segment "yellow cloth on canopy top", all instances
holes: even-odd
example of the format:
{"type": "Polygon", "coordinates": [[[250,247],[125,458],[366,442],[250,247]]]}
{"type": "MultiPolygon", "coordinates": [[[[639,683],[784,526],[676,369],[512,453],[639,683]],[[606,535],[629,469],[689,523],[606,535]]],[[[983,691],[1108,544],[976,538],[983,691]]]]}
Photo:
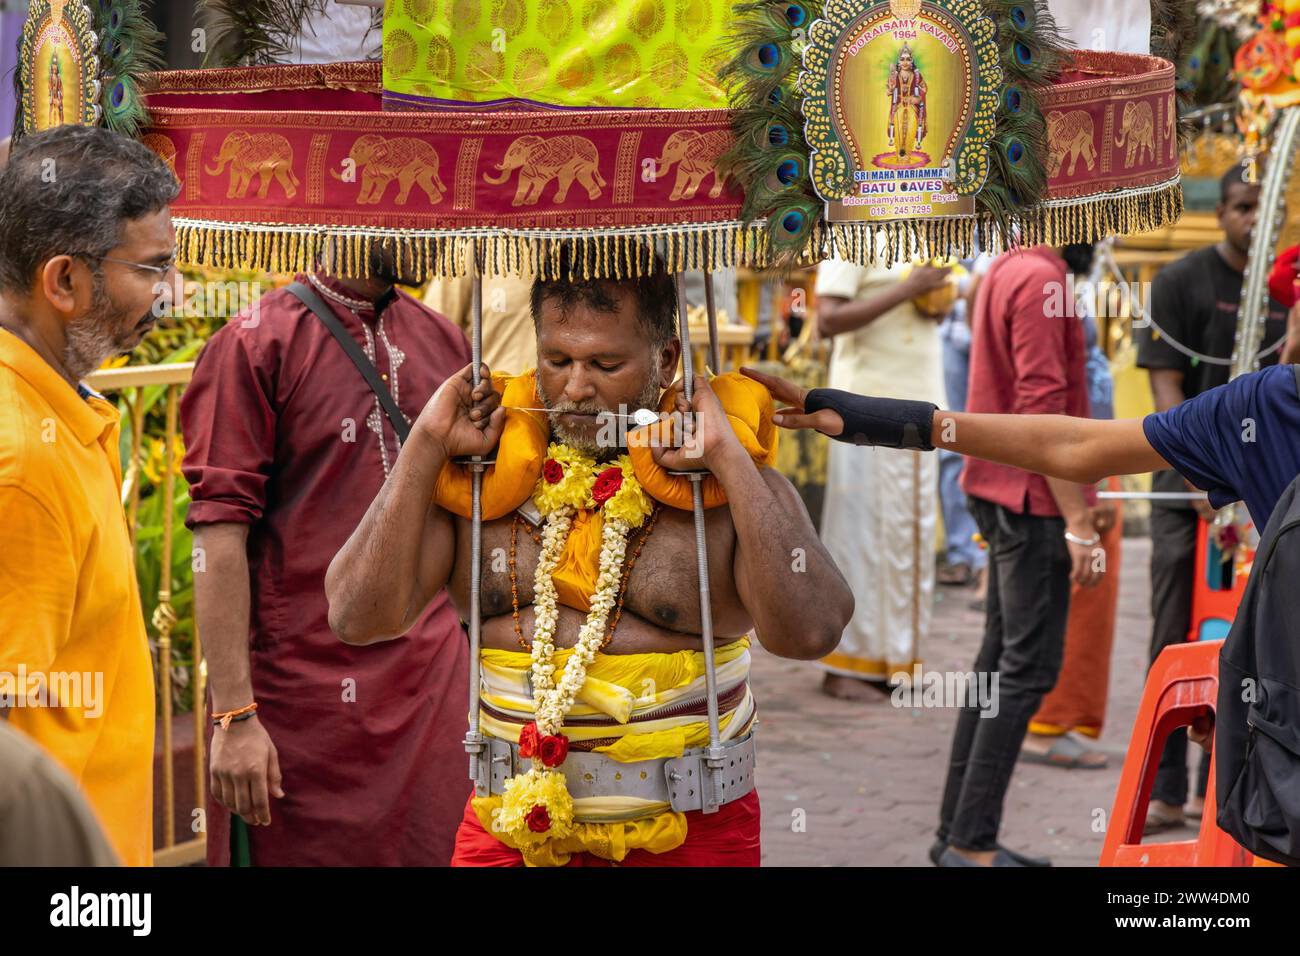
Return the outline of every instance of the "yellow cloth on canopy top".
{"type": "Polygon", "coordinates": [[[404,106],[418,107],[423,99],[479,104],[513,100],[572,107],[724,108],[727,100],[715,77],[724,54],[718,50],[731,16],[730,0],[408,0],[386,3],[383,24],[383,77],[385,94],[404,106]]]}

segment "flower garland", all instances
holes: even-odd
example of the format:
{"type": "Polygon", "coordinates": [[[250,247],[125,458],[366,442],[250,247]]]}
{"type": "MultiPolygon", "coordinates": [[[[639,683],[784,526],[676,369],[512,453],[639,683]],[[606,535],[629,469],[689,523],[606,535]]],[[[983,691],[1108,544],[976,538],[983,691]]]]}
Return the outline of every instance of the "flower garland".
{"type": "Polygon", "coordinates": [[[573,805],[563,774],[556,769],[567,757],[570,743],[560,730],[581,689],[603,639],[609,615],[615,603],[630,531],[641,526],[654,507],[635,477],[631,461],[625,454],[598,473],[596,461],[565,445],[552,443],[532,498],[546,519],[534,580],[535,629],[532,645],[532,679],[535,719],[524,726],[519,737],[519,756],[532,759],[531,769],[506,781],[498,825],[522,845],[563,838],[573,831],[573,805]],[[596,589],[590,600],[590,610],[570,656],[556,682],[554,639],[559,613],[553,574],[565,547],[575,513],[581,509],[600,509],[602,520],[602,540],[596,589]]]}

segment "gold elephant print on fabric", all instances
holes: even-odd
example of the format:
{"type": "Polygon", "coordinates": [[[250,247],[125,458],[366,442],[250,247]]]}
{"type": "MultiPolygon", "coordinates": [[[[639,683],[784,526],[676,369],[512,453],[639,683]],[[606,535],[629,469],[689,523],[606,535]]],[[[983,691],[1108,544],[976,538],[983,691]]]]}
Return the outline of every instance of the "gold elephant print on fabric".
{"type": "Polygon", "coordinates": [[[1073,176],[1079,158],[1083,159],[1088,170],[1094,170],[1096,163],[1096,149],[1093,142],[1094,132],[1093,117],[1085,110],[1076,110],[1071,112],[1053,111],[1047,115],[1049,153],[1048,162],[1048,177],[1053,178],[1059,173],[1067,155],[1070,160],[1066,175],[1073,176]]]}
{"type": "MultiPolygon", "coordinates": [[[[387,139],[377,134],[367,134],[360,137],[353,143],[348,156],[353,162],[361,183],[356,203],[373,205],[380,203],[389,184],[396,180],[400,186],[394,200],[397,205],[405,205],[414,186],[418,184],[428,198],[430,205],[441,201],[447,188],[438,176],[439,158],[434,146],[418,137],[395,137],[387,139]]],[[[344,175],[331,167],[331,176],[337,180],[346,181],[344,175]]]]}
{"type": "Polygon", "coordinates": [[[175,162],[177,151],[174,143],[168,136],[157,133],[149,133],[141,137],[141,142],[164,161],[174,176],[178,176],[175,162]]]}
{"type": "Polygon", "coordinates": [[[1145,152],[1150,160],[1155,158],[1155,128],[1152,105],[1146,101],[1140,102],[1128,101],[1123,112],[1120,133],[1115,139],[1116,147],[1124,147],[1127,138],[1127,148],[1124,166],[1129,169],[1145,152]]]}
{"type": "Polygon", "coordinates": [[[495,177],[486,171],[483,175],[484,181],[493,185],[504,184],[517,170],[519,182],[511,205],[515,206],[536,204],[546,186],[554,179],[558,184],[553,199],[554,203],[562,203],[575,180],[586,190],[590,199],[598,199],[606,183],[599,171],[599,154],[594,144],[584,136],[564,135],[547,138],[529,134],[514,139],[500,163],[494,164],[499,174],[495,177]]]}
{"type": "Polygon", "coordinates": [[[279,183],[288,199],[292,199],[296,194],[299,181],[293,170],[293,152],[290,143],[283,135],[276,133],[250,133],[242,130],[229,133],[223,142],[214,164],[203,170],[209,175],[220,175],[228,163],[230,167],[230,180],[226,198],[245,198],[253,176],[259,177],[258,198],[266,199],[272,179],[279,183]]]}
{"type": "Polygon", "coordinates": [[[696,130],[681,130],[671,135],[665,142],[661,155],[655,162],[654,173],[656,178],[666,176],[673,165],[677,166],[676,178],[669,200],[692,200],[704,179],[712,174],[713,182],[708,195],[715,200],[722,192],[725,178],[717,170],[716,161],[732,142],[730,134],[722,129],[701,133],[696,130]]]}

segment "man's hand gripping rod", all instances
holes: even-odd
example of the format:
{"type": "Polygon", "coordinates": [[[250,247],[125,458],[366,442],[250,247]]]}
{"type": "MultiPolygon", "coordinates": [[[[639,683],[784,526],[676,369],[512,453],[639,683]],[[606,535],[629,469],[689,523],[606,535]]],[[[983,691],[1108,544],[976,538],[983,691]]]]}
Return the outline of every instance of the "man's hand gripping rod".
{"type": "MultiPolygon", "coordinates": [[[[470,758],[469,773],[477,796],[485,796],[489,791],[491,769],[486,739],[480,731],[481,637],[482,519],[482,479],[485,468],[496,460],[477,455],[461,460],[469,466],[472,476],[471,548],[471,570],[469,624],[470,651],[469,728],[463,744],[470,758]]],[[[471,249],[472,265],[472,324],[471,339],[472,361],[472,387],[476,390],[481,381],[482,347],[482,281],[477,249],[471,249]]]]}
{"type": "MultiPolygon", "coordinates": [[[[703,794],[702,809],[704,813],[717,812],[722,801],[722,772],[725,760],[720,740],[718,698],[705,523],[702,482],[708,473],[705,469],[669,473],[684,475],[691,481],[695,532],[695,547],[699,580],[702,642],[705,667],[709,745],[705,762],[708,777],[703,794]]],[[[679,272],[675,277],[683,358],[684,394],[688,403],[692,402],[694,370],[683,275],[679,272]]],[[[710,353],[716,363],[717,346],[716,321],[712,291],[712,275],[706,270],[706,306],[708,313],[710,340],[710,353]]]]}

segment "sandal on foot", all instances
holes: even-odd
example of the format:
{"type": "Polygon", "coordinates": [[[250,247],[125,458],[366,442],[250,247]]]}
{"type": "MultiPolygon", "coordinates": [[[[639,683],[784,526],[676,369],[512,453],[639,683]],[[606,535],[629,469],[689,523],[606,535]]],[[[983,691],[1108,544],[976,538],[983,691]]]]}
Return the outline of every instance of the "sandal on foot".
{"type": "Polygon", "coordinates": [[[1186,820],[1183,814],[1169,813],[1151,805],[1148,810],[1143,830],[1143,836],[1155,833],[1180,828],[1186,826],[1186,820]]]}
{"type": "Polygon", "coordinates": [[[1094,770],[1105,769],[1108,765],[1108,759],[1105,754],[1090,749],[1071,737],[1063,735],[1056,738],[1044,754],[1022,747],[1019,758],[1023,761],[1068,769],[1094,770]],[[1086,759],[1090,754],[1099,754],[1103,759],[1099,762],[1091,762],[1086,759]]]}

